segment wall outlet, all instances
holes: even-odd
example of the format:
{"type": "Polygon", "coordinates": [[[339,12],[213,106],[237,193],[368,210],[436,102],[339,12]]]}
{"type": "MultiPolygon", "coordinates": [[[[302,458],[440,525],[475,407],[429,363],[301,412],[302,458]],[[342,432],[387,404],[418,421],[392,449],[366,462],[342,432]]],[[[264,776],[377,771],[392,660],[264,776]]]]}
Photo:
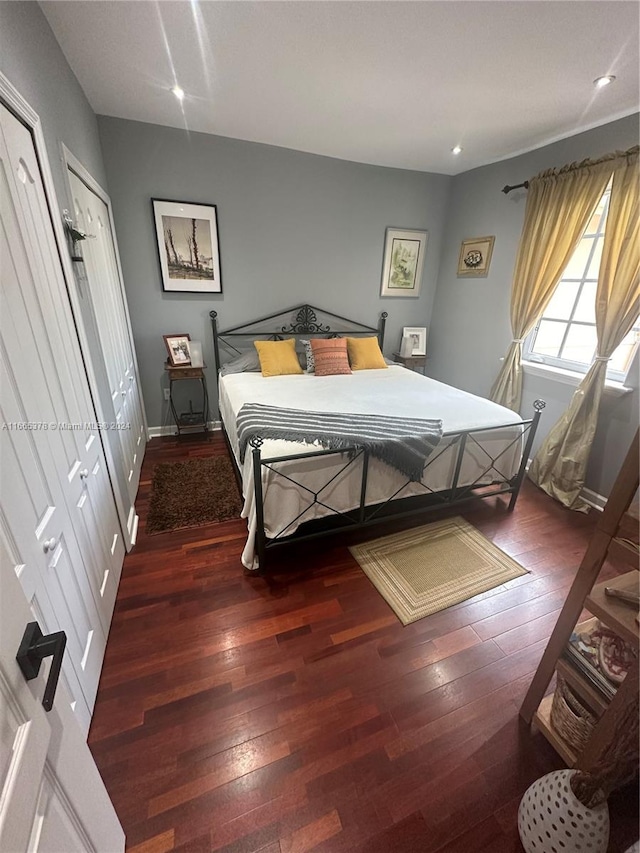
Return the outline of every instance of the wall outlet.
{"type": "Polygon", "coordinates": [[[164,399],[165,401],[169,401],[170,399],[170,390],[169,388],[165,388],[164,391],[164,399]]]}

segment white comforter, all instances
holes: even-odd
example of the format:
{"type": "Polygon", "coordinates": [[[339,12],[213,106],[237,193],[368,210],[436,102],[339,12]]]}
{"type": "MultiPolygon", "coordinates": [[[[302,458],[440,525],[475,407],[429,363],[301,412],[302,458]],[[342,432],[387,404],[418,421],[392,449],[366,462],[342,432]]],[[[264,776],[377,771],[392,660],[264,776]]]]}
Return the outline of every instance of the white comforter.
{"type": "MultiPolygon", "coordinates": [[[[249,534],[241,560],[246,567],[253,568],[256,519],[251,451],[248,447],[244,465],[240,465],[235,418],[243,403],[250,402],[314,411],[345,412],[442,419],[444,434],[464,430],[518,424],[522,419],[511,410],[398,366],[384,370],[366,370],[347,375],[320,377],[310,374],[266,378],[258,373],[231,374],[220,378],[220,411],[236,460],[241,468],[245,501],[242,516],[248,519],[249,534]]],[[[343,512],[356,508],[360,503],[361,461],[355,463],[338,475],[348,458],[340,454],[293,461],[278,464],[277,468],[307,487],[308,491],[263,467],[264,528],[271,539],[285,529],[288,536],[303,522],[331,514],[331,510],[313,503],[312,492],[318,492],[323,503],[343,512]],[[325,489],[321,487],[337,474],[336,478],[325,489]],[[302,512],[302,517],[290,524],[302,512]]],[[[482,477],[482,482],[514,476],[520,463],[521,443],[517,441],[500,456],[493,471],[488,455],[472,442],[468,442],[459,482],[467,485],[482,477]]],[[[367,489],[367,504],[382,502],[392,496],[402,498],[425,493],[425,488],[417,483],[405,484],[406,477],[379,460],[370,459],[367,489]]],[[[427,468],[423,481],[432,491],[450,488],[456,455],[453,449],[444,453],[427,468]]],[[[519,427],[483,433],[482,444],[495,459],[522,431],[519,427]]],[[[261,446],[262,459],[313,451],[314,445],[269,439],[261,446]]]]}

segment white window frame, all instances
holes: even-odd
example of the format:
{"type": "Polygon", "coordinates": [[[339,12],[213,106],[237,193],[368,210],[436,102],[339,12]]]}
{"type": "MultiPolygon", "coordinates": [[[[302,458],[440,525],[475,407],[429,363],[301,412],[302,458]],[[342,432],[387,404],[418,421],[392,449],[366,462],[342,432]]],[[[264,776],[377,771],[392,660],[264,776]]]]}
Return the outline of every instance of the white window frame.
{"type": "MultiPolygon", "coordinates": [[[[542,315],[533,330],[525,339],[523,346],[523,360],[529,364],[544,365],[553,369],[548,372],[555,374],[566,373],[584,375],[589,369],[593,361],[589,364],[578,362],[562,357],[544,355],[534,351],[536,337],[541,321],[565,323],[566,327],[560,350],[561,352],[572,324],[595,327],[594,323],[573,320],[580,298],[581,294],[587,281],[592,282],[593,278],[587,278],[586,274],[589,268],[599,240],[604,240],[611,188],[610,184],[602,195],[608,194],[607,205],[596,231],[583,233],[581,240],[586,237],[596,237],[592,242],[591,250],[587,259],[584,272],[580,279],[574,278],[570,279],[561,277],[560,281],[566,281],[578,284],[573,307],[568,320],[559,320],[542,315]]],[[[640,336],[639,335],[628,363],[627,371],[614,370],[608,366],[606,377],[609,383],[624,384],[632,368],[637,354],[640,341],[640,336]]],[[[634,327],[638,327],[638,319],[634,327]]]]}

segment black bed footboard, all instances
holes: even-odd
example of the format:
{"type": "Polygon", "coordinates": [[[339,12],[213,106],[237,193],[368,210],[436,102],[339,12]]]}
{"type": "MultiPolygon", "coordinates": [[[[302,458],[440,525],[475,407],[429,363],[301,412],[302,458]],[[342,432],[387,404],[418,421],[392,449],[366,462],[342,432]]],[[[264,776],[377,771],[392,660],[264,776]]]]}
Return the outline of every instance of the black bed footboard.
{"type": "Polygon", "coordinates": [[[393,519],[425,514],[442,508],[458,506],[474,500],[481,500],[503,494],[511,494],[508,510],[514,508],[522,483],[538,425],[545,402],[537,399],[534,403],[534,414],[531,419],[489,428],[485,427],[443,434],[440,442],[426,461],[420,483],[424,494],[403,498],[398,497],[411,481],[407,479],[394,493],[381,503],[367,504],[367,485],[369,469],[369,451],[359,448],[319,451],[263,459],[261,451],[263,439],[257,435],[251,441],[257,530],[255,544],[259,571],[265,570],[269,553],[275,548],[289,543],[325,537],[347,529],[355,530],[393,519]],[[268,469],[309,494],[311,502],[302,512],[287,521],[275,535],[267,538],[264,523],[263,469],[268,469]],[[323,456],[341,456],[344,464],[321,488],[314,491],[277,467],[281,463],[311,459],[317,460],[323,456]],[[343,511],[330,506],[322,496],[323,490],[350,467],[362,461],[359,487],[360,503],[354,510],[343,511]],[[450,487],[440,491],[432,490],[424,481],[424,474],[446,453],[454,454],[451,460],[453,470],[450,487]],[[483,445],[483,436],[508,429],[518,430],[518,434],[495,456],[483,445]],[[463,467],[467,451],[486,455],[485,467],[472,483],[464,482],[463,467]],[[326,516],[310,530],[293,530],[313,505],[322,506],[328,513],[332,523],[327,524],[326,516]],[[500,474],[500,460],[519,443],[521,447],[520,463],[516,475],[508,476],[500,474]]]}

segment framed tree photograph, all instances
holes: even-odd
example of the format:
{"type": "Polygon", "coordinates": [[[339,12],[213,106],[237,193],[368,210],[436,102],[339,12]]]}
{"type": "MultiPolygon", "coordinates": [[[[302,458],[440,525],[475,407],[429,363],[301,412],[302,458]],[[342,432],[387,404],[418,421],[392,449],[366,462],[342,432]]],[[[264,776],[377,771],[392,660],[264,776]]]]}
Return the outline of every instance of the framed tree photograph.
{"type": "Polygon", "coordinates": [[[190,203],[156,199],[152,199],[163,291],[171,292],[222,293],[216,205],[190,203]]]}
{"type": "Polygon", "coordinates": [[[467,239],[462,241],[457,272],[458,277],[462,276],[469,277],[487,277],[492,255],[495,238],[494,236],[467,239]]]}
{"type": "Polygon", "coordinates": [[[428,237],[428,232],[415,230],[403,230],[387,228],[385,242],[381,291],[381,297],[418,297],[420,292],[424,262],[428,237]]]}

